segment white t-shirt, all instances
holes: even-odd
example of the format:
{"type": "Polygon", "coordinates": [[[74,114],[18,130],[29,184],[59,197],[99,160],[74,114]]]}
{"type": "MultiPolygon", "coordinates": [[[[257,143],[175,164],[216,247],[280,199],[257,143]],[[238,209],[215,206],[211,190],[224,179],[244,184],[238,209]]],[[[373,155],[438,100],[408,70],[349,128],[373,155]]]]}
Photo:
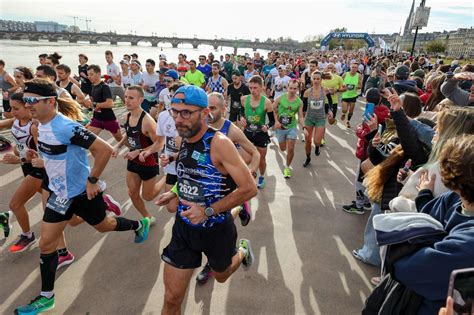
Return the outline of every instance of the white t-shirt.
{"type": "Polygon", "coordinates": [[[130,87],[128,86],[134,85],[134,83],[131,75],[131,71],[129,71],[127,75],[124,75],[123,72],[120,73],[122,86],[125,88],[130,87]]]}
{"type": "MultiPolygon", "coordinates": [[[[175,137],[178,136],[178,133],[175,126],[175,123],[168,110],[165,110],[160,113],[158,117],[156,135],[165,137],[165,148],[164,153],[167,155],[174,155],[179,152],[179,148],[177,146],[175,141],[175,137]]],[[[169,174],[176,175],[176,162],[174,161],[165,167],[164,166],[165,173],[169,174]]]]}
{"type": "Polygon", "coordinates": [[[141,78],[141,83],[149,87],[145,90],[145,98],[149,101],[154,101],[157,99],[156,88],[156,84],[159,80],[159,74],[157,73],[150,74],[147,72],[143,72],[141,78]]]}
{"type": "MultiPolygon", "coordinates": [[[[119,67],[114,63],[110,64],[107,64],[107,75],[111,76],[110,77],[114,76],[114,77],[119,75],[120,73],[121,72],[119,67]]],[[[108,83],[109,87],[118,87],[118,86],[111,78],[112,82],[108,83]]]]}
{"type": "Polygon", "coordinates": [[[168,88],[165,88],[160,92],[159,97],[159,103],[163,103],[166,110],[169,110],[171,103],[171,96],[168,88]]]}
{"type": "Polygon", "coordinates": [[[288,85],[290,80],[291,82],[291,78],[290,77],[285,75],[284,77],[277,76],[274,80],[275,94],[275,98],[287,92],[288,90],[288,85]]]}
{"type": "Polygon", "coordinates": [[[130,72],[132,77],[133,83],[135,85],[140,85],[142,81],[141,82],[142,78],[142,73],[140,70],[139,72],[135,74],[132,72],[130,72]]]}
{"type": "Polygon", "coordinates": [[[326,67],[328,63],[329,62],[318,62],[318,66],[320,70],[324,70],[326,67]]]}

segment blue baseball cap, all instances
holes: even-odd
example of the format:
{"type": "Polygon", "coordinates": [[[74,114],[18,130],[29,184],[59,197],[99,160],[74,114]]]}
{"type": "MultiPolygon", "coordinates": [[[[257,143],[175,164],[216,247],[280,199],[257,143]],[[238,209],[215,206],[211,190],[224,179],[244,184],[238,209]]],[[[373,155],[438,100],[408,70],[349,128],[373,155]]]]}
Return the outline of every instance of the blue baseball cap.
{"type": "Polygon", "coordinates": [[[170,102],[173,103],[182,103],[187,105],[191,105],[198,106],[204,108],[208,108],[208,99],[207,95],[203,89],[192,85],[185,85],[187,86],[182,86],[178,88],[170,102]],[[176,94],[184,94],[184,99],[176,98],[176,94]]]}
{"type": "Polygon", "coordinates": [[[179,75],[177,71],[173,69],[169,69],[171,70],[166,71],[165,76],[167,76],[173,78],[174,80],[178,80],[179,79],[179,75]]]}

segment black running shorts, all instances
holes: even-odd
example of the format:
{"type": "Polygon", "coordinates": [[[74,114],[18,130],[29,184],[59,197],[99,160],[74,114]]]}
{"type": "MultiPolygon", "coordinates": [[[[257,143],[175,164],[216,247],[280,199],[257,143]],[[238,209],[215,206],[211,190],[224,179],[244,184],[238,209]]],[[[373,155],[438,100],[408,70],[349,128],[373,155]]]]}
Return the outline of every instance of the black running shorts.
{"type": "Polygon", "coordinates": [[[177,212],[172,231],[172,238],[169,244],[163,251],[162,260],[175,267],[181,269],[193,269],[201,266],[202,253],[205,254],[212,269],[217,272],[223,272],[231,265],[233,256],[237,253],[236,245],[237,233],[232,216],[229,214],[223,223],[216,224],[210,228],[199,228],[188,225],[180,218],[180,214],[177,212]]]}
{"type": "Polygon", "coordinates": [[[127,166],[127,170],[130,172],[138,174],[139,176],[142,181],[146,181],[151,179],[155,177],[159,174],[159,165],[153,166],[147,166],[132,162],[133,161],[128,161],[127,166]]]}
{"type": "Polygon", "coordinates": [[[175,186],[174,185],[177,181],[177,175],[169,174],[167,174],[166,177],[166,184],[171,186],[175,186]]]}
{"type": "Polygon", "coordinates": [[[73,201],[66,213],[63,215],[54,211],[47,207],[45,209],[43,220],[44,222],[53,223],[57,223],[70,220],[74,214],[80,217],[89,224],[93,226],[98,224],[102,222],[106,217],[106,213],[107,205],[103,199],[101,192],[96,197],[89,201],[85,192],[80,195],[73,198],[73,201]]]}
{"type": "Polygon", "coordinates": [[[21,167],[25,178],[28,175],[38,179],[43,179],[45,171],[44,168],[39,168],[33,167],[31,163],[25,163],[21,165],[21,167]]]}
{"type": "Polygon", "coordinates": [[[244,133],[245,135],[249,140],[251,142],[257,147],[264,148],[266,148],[269,143],[270,143],[270,139],[267,132],[254,132],[248,131],[244,129],[244,133]]]}

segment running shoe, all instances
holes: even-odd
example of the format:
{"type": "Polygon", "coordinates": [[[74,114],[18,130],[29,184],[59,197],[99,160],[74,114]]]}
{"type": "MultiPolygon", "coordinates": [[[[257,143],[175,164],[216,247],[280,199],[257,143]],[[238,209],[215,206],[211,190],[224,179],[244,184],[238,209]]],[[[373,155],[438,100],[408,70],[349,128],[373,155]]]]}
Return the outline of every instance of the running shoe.
{"type": "Polygon", "coordinates": [[[315,149],[315,155],[318,156],[320,155],[320,146],[316,146],[315,149]]]}
{"type": "Polygon", "coordinates": [[[5,212],[1,212],[0,215],[0,228],[3,229],[4,233],[4,237],[7,238],[9,235],[10,231],[12,227],[9,222],[10,216],[12,215],[11,211],[7,211],[5,212]]]}
{"type": "Polygon", "coordinates": [[[323,146],[327,143],[326,142],[324,138],[322,139],[321,140],[321,146],[323,146]]]}
{"type": "Polygon", "coordinates": [[[28,304],[17,308],[15,310],[15,314],[21,315],[22,314],[28,314],[28,315],[41,313],[53,309],[55,306],[55,302],[54,295],[50,298],[49,298],[39,295],[28,304]]]}
{"type": "Polygon", "coordinates": [[[57,270],[58,270],[62,267],[69,265],[74,262],[75,258],[73,254],[72,253],[68,251],[67,255],[63,256],[59,255],[58,258],[58,263],[57,270]]]}
{"type": "Polygon", "coordinates": [[[372,210],[372,206],[370,202],[369,203],[365,203],[363,206],[364,210],[370,211],[372,210]]]}
{"type": "Polygon", "coordinates": [[[285,168],[283,171],[284,178],[291,178],[291,174],[292,176],[290,168],[286,167],[285,168]]]}
{"type": "Polygon", "coordinates": [[[241,209],[238,214],[241,221],[241,225],[243,226],[247,226],[251,219],[251,211],[247,200],[241,205],[241,209]]]}
{"type": "Polygon", "coordinates": [[[150,219],[147,217],[140,219],[141,225],[141,227],[137,230],[135,232],[135,243],[142,243],[148,238],[150,223],[150,219]]]}
{"type": "Polygon", "coordinates": [[[375,286],[378,286],[379,282],[380,284],[381,278],[382,277],[372,277],[370,280],[371,284],[375,286]]]}
{"type": "Polygon", "coordinates": [[[308,156],[307,157],[304,163],[303,162],[303,167],[307,167],[310,163],[311,162],[311,158],[312,157],[308,156]]]}
{"type": "Polygon", "coordinates": [[[212,275],[212,270],[210,267],[209,263],[206,263],[206,264],[202,270],[200,271],[196,277],[196,279],[197,283],[201,285],[205,284],[212,275]]]}
{"type": "Polygon", "coordinates": [[[355,258],[363,262],[363,261],[358,252],[358,250],[352,250],[352,254],[354,257],[355,258]]]}
{"type": "Polygon", "coordinates": [[[150,222],[150,227],[155,225],[156,223],[156,217],[152,216],[150,218],[149,216],[150,222]]]}
{"type": "Polygon", "coordinates": [[[265,187],[265,180],[264,176],[260,176],[258,179],[257,188],[262,189],[265,187]]]}
{"type": "Polygon", "coordinates": [[[17,242],[12,245],[9,249],[10,252],[15,253],[19,253],[24,251],[36,242],[36,237],[35,239],[34,233],[31,234],[33,235],[29,238],[23,234],[19,235],[19,238],[17,242]]]}
{"type": "Polygon", "coordinates": [[[120,216],[122,213],[121,206],[112,196],[108,194],[104,194],[103,197],[104,202],[107,204],[107,211],[113,212],[116,216],[120,216]]]}
{"type": "Polygon", "coordinates": [[[351,125],[349,121],[346,121],[346,126],[347,128],[351,128],[351,125]]]}
{"type": "Polygon", "coordinates": [[[346,117],[345,113],[344,115],[343,113],[341,116],[341,122],[343,123],[345,121],[346,117]]]}
{"type": "Polygon", "coordinates": [[[239,242],[239,248],[242,248],[246,250],[246,254],[243,260],[242,259],[242,263],[244,270],[248,270],[252,264],[254,259],[254,256],[251,248],[250,241],[246,239],[241,239],[239,242]]]}
{"type": "Polygon", "coordinates": [[[364,213],[364,208],[360,207],[357,206],[355,201],[352,201],[352,203],[348,205],[344,205],[342,208],[345,212],[353,214],[358,214],[363,215],[364,213]]]}

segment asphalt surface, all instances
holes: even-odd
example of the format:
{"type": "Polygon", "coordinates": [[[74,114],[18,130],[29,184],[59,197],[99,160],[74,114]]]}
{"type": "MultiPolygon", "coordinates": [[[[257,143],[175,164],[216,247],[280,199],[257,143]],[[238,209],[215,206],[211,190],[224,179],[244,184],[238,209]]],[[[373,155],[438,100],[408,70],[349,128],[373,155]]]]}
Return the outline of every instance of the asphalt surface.
{"type": "MultiPolygon", "coordinates": [[[[364,227],[369,215],[350,215],[341,210],[342,205],[354,199],[354,180],[357,163],[354,153],[356,142],[354,131],[339,125],[327,127],[326,144],[318,158],[313,155],[312,165],[307,168],[301,167],[305,157],[302,140],[297,140],[292,179],[284,179],[282,173],[285,157],[278,149],[274,138],[269,146],[266,185],[251,202],[253,217],[247,228],[236,222],[239,238],[250,238],[256,260],[249,271],[237,270],[226,283],[220,284],[213,280],[201,286],[192,280],[183,304],[183,314],[359,314],[372,286],[368,280],[378,274],[378,269],[359,262],[350,253],[362,244],[364,227]]],[[[150,202],[146,205],[157,218],[157,225],[151,228],[148,240],[142,244],[133,244],[133,232],[100,234],[86,224],[65,230],[68,248],[76,257],[75,262],[58,272],[55,286],[56,306],[49,314],[160,314],[164,295],[163,274],[164,263],[160,258],[161,251],[169,243],[174,217],[163,208],[158,208],[150,202]]],[[[0,236],[0,314],[11,314],[16,307],[27,303],[38,294],[40,289],[39,250],[37,243],[25,252],[16,254],[9,253],[8,248],[21,231],[14,218],[13,229],[8,240],[0,236]]],[[[139,218],[128,197],[125,179],[126,163],[121,157],[109,162],[103,176],[107,183],[107,192],[124,205],[125,217],[139,218]]],[[[0,164],[0,210],[7,210],[10,198],[23,179],[20,167],[0,164]]],[[[40,199],[38,194],[28,204],[31,226],[36,235],[40,234],[42,212],[40,199]]],[[[354,125],[362,118],[362,104],[358,103],[356,113],[352,120],[354,125]]],[[[112,142],[105,131],[101,136],[112,142]]],[[[117,111],[123,114],[123,108],[117,111]]]]}

